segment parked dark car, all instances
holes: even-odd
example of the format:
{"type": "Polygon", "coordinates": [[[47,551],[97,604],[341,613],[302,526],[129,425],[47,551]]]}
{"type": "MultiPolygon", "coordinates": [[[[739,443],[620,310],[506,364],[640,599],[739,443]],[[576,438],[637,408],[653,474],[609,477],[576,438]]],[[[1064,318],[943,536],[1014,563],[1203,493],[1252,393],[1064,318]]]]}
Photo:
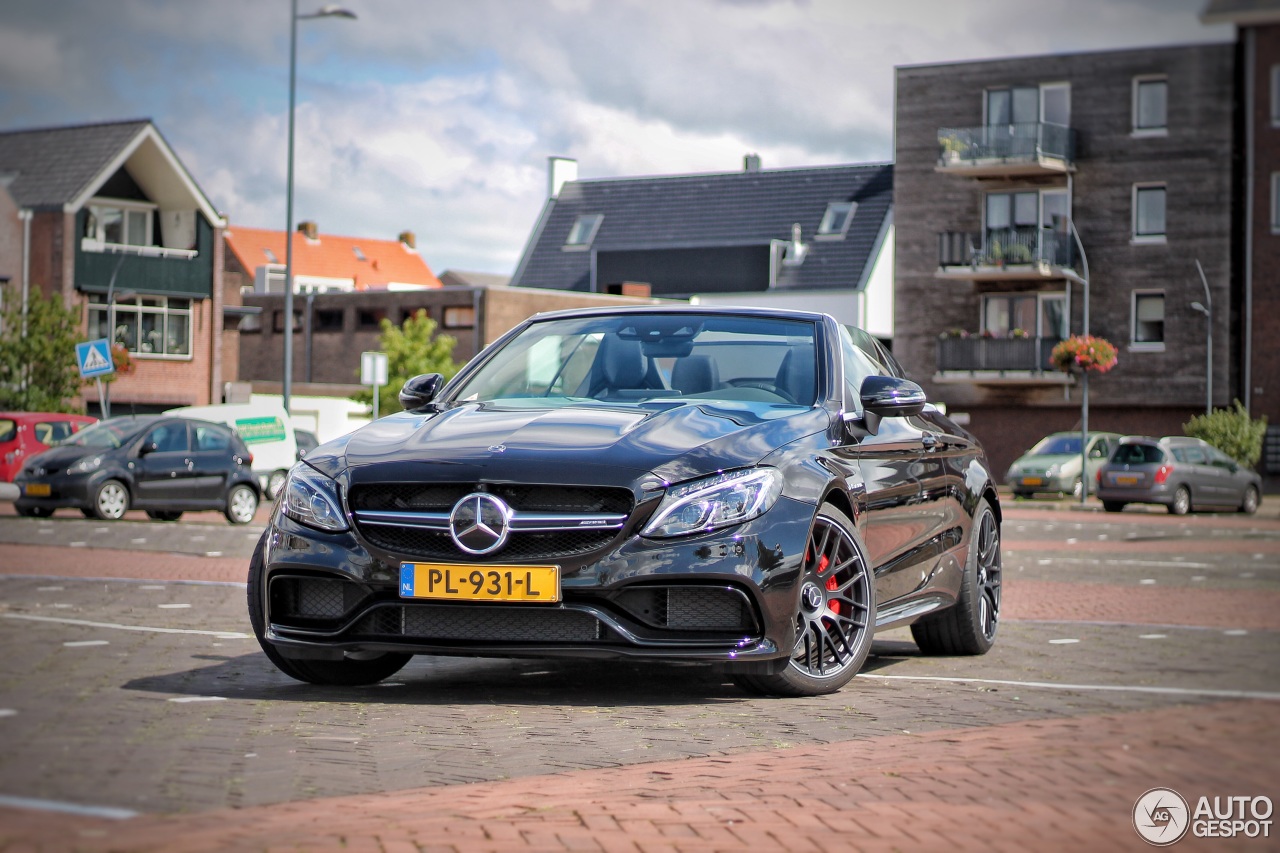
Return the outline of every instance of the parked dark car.
{"type": "Polygon", "coordinates": [[[18,412],[0,412],[0,481],[12,482],[26,459],[69,437],[78,430],[96,422],[94,417],[63,413],[18,412]]]}
{"type": "Polygon", "coordinates": [[[86,517],[117,520],[130,508],[146,510],[151,519],[177,521],[185,511],[220,509],[233,524],[245,524],[252,521],[262,494],[250,466],[252,457],[242,440],[226,425],[172,416],[115,417],[80,431],[62,444],[27,460],[15,481],[21,492],[14,505],[19,515],[44,517],[63,507],[79,508],[86,517]]]}
{"type": "Polygon", "coordinates": [[[1256,512],[1260,502],[1262,484],[1260,475],[1200,439],[1177,436],[1159,438],[1128,436],[1122,439],[1097,475],[1097,495],[1107,512],[1119,512],[1129,503],[1164,504],[1170,514],[1182,515],[1194,510],[1213,509],[1229,509],[1251,514],[1256,512]]]}
{"type": "MultiPolygon", "coordinates": [[[[1006,474],[1005,481],[1010,487],[1015,498],[1027,498],[1038,494],[1049,493],[1079,498],[1082,489],[1081,466],[1081,436],[1078,431],[1054,433],[1043,438],[1011,465],[1006,474]]],[[[1098,469],[1109,456],[1120,436],[1112,433],[1090,433],[1086,451],[1088,476],[1095,478],[1098,469]]]]}
{"type": "Polygon", "coordinates": [[[407,409],[315,449],[294,468],[248,570],[248,610],[255,633],[272,663],[297,680],[327,684],[362,684],[388,677],[416,654],[484,656],[581,656],[718,662],[749,692],[806,696],[839,690],[864,665],[875,630],[910,624],[920,649],[929,654],[984,654],[996,639],[1001,594],[1000,509],[988,464],[975,439],[937,412],[873,337],[814,312],[645,308],[565,312],[534,317],[486,348],[448,384],[431,374],[407,381],[399,397],[407,409]]]}

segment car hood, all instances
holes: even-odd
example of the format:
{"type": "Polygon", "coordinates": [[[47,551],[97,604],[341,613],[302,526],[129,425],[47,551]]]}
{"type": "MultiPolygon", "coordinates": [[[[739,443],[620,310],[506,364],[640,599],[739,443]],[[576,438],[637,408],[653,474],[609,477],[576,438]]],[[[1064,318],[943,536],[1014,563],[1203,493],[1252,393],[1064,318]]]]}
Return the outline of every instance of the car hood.
{"type": "Polygon", "coordinates": [[[109,448],[94,448],[79,446],[61,446],[45,450],[28,458],[23,465],[24,470],[34,465],[52,471],[58,471],[66,468],[83,458],[110,452],[109,448]]]}
{"type": "Polygon", "coordinates": [[[327,444],[308,455],[306,462],[333,478],[348,470],[352,482],[460,481],[531,482],[628,485],[649,472],[666,482],[676,482],[726,469],[753,465],[779,447],[827,428],[830,419],[825,410],[760,404],[719,402],[653,403],[629,407],[579,406],[535,408],[468,403],[432,415],[399,414],[374,422],[337,443],[327,444]]]}

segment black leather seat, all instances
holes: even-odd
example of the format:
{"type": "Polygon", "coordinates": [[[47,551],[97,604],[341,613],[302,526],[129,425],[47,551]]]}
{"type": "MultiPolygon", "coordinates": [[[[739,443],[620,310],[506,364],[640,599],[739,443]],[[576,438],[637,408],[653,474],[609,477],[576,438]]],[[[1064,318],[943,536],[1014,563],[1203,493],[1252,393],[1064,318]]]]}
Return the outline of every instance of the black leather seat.
{"type": "Polygon", "coordinates": [[[710,357],[692,355],[676,360],[672,369],[671,380],[672,389],[680,391],[684,395],[703,393],[717,389],[720,385],[717,365],[710,357]]]}
{"type": "Polygon", "coordinates": [[[808,405],[814,401],[816,394],[816,368],[815,351],[812,346],[797,346],[788,351],[781,363],[775,381],[775,387],[789,395],[795,402],[808,405]]]}

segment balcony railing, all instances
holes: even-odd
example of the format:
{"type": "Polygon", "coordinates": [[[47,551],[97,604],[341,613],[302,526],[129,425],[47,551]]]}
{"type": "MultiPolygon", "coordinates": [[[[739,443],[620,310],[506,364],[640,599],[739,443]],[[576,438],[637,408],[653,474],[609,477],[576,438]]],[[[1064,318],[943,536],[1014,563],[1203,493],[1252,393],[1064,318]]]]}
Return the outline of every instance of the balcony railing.
{"type": "Polygon", "coordinates": [[[960,128],[941,128],[938,132],[938,169],[976,174],[1030,174],[1067,171],[1072,167],[1075,155],[1076,133],[1072,128],[1051,123],[1019,123],[1015,124],[960,128]]]}
{"type": "Polygon", "coordinates": [[[967,279],[1033,277],[1061,277],[1069,271],[1079,275],[1077,248],[1070,236],[1054,229],[1024,228],[994,229],[983,232],[941,232],[938,236],[938,260],[941,276],[967,279]]]}
{"type": "Polygon", "coordinates": [[[937,372],[1000,373],[1010,372],[1023,373],[1056,373],[1048,359],[1059,338],[991,338],[973,336],[969,337],[942,337],[938,339],[937,356],[937,372]]]}

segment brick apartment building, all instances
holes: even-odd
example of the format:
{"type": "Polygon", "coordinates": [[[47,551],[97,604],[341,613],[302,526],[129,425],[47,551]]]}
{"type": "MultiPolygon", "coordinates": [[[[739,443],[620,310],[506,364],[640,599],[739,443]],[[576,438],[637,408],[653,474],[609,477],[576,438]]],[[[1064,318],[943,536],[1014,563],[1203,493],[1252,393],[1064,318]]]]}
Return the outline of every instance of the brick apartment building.
{"type": "Polygon", "coordinates": [[[1110,340],[1119,349],[1119,366],[1090,382],[1090,429],[1153,434],[1181,433],[1181,424],[1206,406],[1206,320],[1190,304],[1207,298],[1195,263],[1201,262],[1213,298],[1213,403],[1219,407],[1242,395],[1241,319],[1233,259],[1233,122],[1235,51],[1231,44],[1206,44],[897,68],[895,208],[895,354],[934,398],[969,416],[970,429],[984,441],[999,476],[1016,456],[1048,432],[1079,428],[1082,390],[1074,380],[1048,367],[1048,353],[1063,336],[1082,333],[1087,293],[1090,332],[1110,340]]]}
{"type": "MultiPolygon", "coordinates": [[[[0,172],[6,198],[0,206],[0,245],[5,275],[28,288],[59,297],[80,313],[86,338],[109,338],[128,347],[135,369],[110,384],[112,414],[159,411],[171,407],[220,401],[224,373],[221,361],[223,245],[221,231],[225,224],[154,125],[148,120],[131,121],[0,132],[0,172]]],[[[101,414],[95,386],[85,385],[84,396],[89,414],[101,414]]]]}

